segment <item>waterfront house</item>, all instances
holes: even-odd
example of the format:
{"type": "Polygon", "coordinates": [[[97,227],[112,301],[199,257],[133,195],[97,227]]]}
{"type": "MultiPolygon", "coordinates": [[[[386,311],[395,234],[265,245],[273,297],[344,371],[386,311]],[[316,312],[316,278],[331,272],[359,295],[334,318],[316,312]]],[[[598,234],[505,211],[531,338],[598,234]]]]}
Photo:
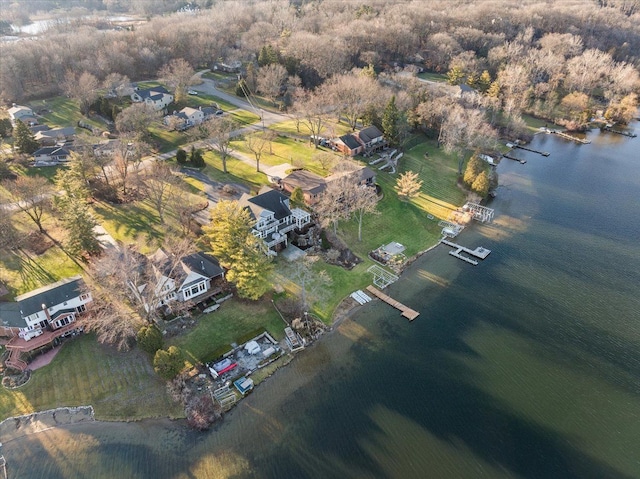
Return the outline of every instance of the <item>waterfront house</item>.
{"type": "Polygon", "coordinates": [[[277,190],[269,189],[256,196],[251,196],[245,193],[241,197],[239,201],[240,206],[248,210],[254,222],[251,233],[263,240],[269,255],[275,255],[288,244],[288,233],[296,229],[300,229],[312,222],[310,213],[299,208],[290,208],[289,198],[277,190]]]}
{"type": "Polygon", "coordinates": [[[144,306],[147,310],[165,307],[171,308],[171,303],[176,302],[184,303],[188,301],[196,304],[220,291],[218,279],[222,280],[224,276],[224,271],[215,257],[207,253],[199,252],[185,256],[178,261],[160,247],[155,253],[147,258],[148,264],[152,271],[155,278],[153,286],[147,283],[137,284],[130,283],[129,287],[136,297],[144,306]],[[154,291],[148,291],[152,286],[154,291]]]}

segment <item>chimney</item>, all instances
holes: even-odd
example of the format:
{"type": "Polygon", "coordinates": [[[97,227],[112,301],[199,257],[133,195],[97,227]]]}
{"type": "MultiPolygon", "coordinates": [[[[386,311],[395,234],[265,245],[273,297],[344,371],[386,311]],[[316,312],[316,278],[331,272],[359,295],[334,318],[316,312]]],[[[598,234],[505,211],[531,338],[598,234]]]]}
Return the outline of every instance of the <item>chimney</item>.
{"type": "Polygon", "coordinates": [[[201,261],[201,267],[202,271],[205,271],[204,263],[202,259],[201,261]]]}
{"type": "Polygon", "coordinates": [[[44,303],[41,305],[43,310],[45,313],[48,322],[51,323],[51,317],[45,304],[44,303]]]}

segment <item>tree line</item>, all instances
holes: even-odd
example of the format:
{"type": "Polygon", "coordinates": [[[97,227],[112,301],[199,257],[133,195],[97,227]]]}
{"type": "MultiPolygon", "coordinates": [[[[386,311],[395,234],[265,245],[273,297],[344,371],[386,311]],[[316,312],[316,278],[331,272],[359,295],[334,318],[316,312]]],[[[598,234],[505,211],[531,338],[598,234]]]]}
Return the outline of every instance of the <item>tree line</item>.
{"type": "MultiPolygon", "coordinates": [[[[551,4],[537,0],[514,3],[503,0],[463,2],[464,7],[452,9],[447,1],[421,2],[375,1],[364,3],[326,1],[297,3],[285,1],[245,2],[232,0],[216,3],[215,8],[204,8],[194,15],[174,14],[154,17],[132,31],[118,31],[61,23],[45,34],[47,41],[22,41],[1,43],[0,96],[4,101],[19,101],[25,98],[59,93],[69,71],[89,73],[103,82],[110,73],[128,75],[132,80],[152,78],[173,59],[183,59],[193,67],[209,66],[219,60],[258,60],[264,46],[272,48],[288,76],[298,75],[305,87],[314,87],[339,72],[371,64],[377,69],[407,63],[415,63],[435,71],[449,72],[453,62],[464,66],[466,75],[480,75],[484,66],[492,77],[496,78],[507,62],[536,66],[527,73],[533,86],[556,79],[557,70],[576,72],[568,81],[578,89],[590,86],[591,64],[596,61],[596,70],[609,61],[617,68],[638,67],[640,60],[640,15],[631,4],[638,2],[575,0],[551,4]]],[[[282,76],[283,71],[272,67],[271,77],[282,76]]],[[[538,87],[537,95],[546,94],[551,87],[538,87]]],[[[510,78],[519,73],[510,71],[510,78]]]]}

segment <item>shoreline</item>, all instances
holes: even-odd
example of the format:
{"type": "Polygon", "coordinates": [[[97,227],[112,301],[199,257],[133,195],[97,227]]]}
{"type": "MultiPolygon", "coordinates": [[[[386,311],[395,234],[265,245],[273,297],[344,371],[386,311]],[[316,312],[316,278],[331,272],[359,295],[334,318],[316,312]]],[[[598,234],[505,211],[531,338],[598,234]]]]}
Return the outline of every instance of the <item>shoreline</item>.
{"type": "MultiPolygon", "coordinates": [[[[37,434],[51,429],[62,428],[88,422],[88,420],[81,418],[77,421],[62,423],[55,422],[55,412],[61,410],[70,410],[86,408],[91,408],[91,422],[99,423],[118,424],[143,423],[161,421],[169,421],[173,423],[186,420],[182,418],[177,418],[166,416],[152,416],[134,419],[113,419],[96,417],[91,405],[71,407],[64,406],[43,411],[37,411],[19,416],[9,417],[0,422],[0,437],[4,438],[5,434],[2,429],[3,425],[10,422],[33,418],[38,419],[52,415],[55,423],[41,429],[37,429],[13,437],[3,442],[8,442],[25,436],[37,434]]],[[[304,349],[313,350],[316,345],[331,337],[345,321],[351,319],[364,305],[355,304],[349,308],[342,308],[343,303],[351,298],[347,296],[339,303],[332,317],[332,322],[327,332],[319,339],[304,349]]],[[[420,251],[407,260],[400,273],[400,282],[403,278],[404,272],[418,260],[438,246],[439,241],[424,250],[420,251]]],[[[300,354],[295,354],[285,363],[278,367],[256,385],[256,390],[259,390],[259,386],[289,366],[300,354]]],[[[230,415],[246,398],[243,398],[239,403],[224,415],[230,415]]],[[[220,424],[214,424],[212,428],[205,433],[215,431],[220,424]]],[[[222,425],[226,422],[223,418],[222,425]]]]}

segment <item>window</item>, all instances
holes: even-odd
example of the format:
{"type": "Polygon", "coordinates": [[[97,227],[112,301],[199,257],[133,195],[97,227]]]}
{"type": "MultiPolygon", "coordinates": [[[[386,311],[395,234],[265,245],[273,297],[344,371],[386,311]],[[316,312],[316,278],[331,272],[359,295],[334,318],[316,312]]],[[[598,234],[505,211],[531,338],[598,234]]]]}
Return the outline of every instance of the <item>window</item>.
{"type": "Polygon", "coordinates": [[[85,312],[86,310],[86,306],[83,304],[82,304],[75,309],[80,313],[85,312]]]}
{"type": "Polygon", "coordinates": [[[191,295],[196,295],[198,292],[198,286],[195,286],[191,288],[191,295]]]}

